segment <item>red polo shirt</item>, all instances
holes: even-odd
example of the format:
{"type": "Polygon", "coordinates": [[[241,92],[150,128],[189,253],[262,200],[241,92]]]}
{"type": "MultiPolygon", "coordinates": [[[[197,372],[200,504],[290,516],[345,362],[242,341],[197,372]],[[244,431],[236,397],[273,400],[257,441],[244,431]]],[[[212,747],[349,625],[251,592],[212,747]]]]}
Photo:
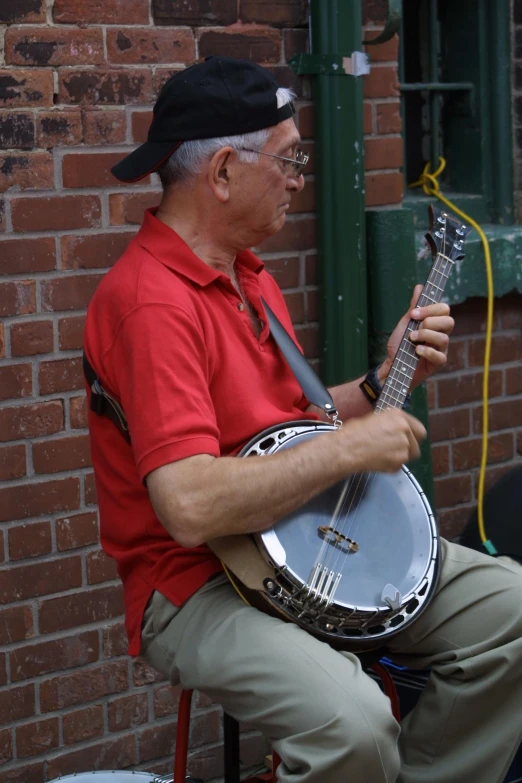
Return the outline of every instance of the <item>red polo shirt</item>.
{"type": "Polygon", "coordinates": [[[236,266],[241,288],[264,324],[259,340],[254,334],[248,314],[229,278],[202,262],[174,231],[147,212],[141,229],[124,254],[101,282],[89,306],[85,334],[85,352],[106,388],[119,400],[126,414],[132,441],[129,446],[112,422],[89,411],[91,447],[100,511],[102,547],[116,560],[124,588],[126,619],[130,655],[139,655],[142,614],[149,598],[155,588],[179,606],[222,567],[206,545],[191,549],[180,547],[155,517],[144,481],[147,474],[163,465],[198,454],[229,455],[238,451],[252,436],[277,423],[314,415],[304,413],[308,402],[270,334],[261,301],[262,295],[295,340],[290,318],[280,290],[259,259],[249,250],[238,254],[236,266]]]}

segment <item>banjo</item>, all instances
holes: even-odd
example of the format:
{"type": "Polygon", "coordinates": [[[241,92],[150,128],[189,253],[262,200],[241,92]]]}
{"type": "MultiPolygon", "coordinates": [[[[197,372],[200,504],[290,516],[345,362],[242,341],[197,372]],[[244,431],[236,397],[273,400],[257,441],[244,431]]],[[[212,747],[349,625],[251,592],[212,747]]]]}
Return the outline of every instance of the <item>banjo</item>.
{"type": "MultiPolygon", "coordinates": [[[[425,494],[410,471],[404,465],[398,473],[355,474],[329,488],[267,530],[250,535],[228,536],[209,542],[209,546],[222,561],[229,578],[245,600],[263,610],[297,624],[337,649],[357,652],[380,647],[416,619],[429,604],[437,585],[440,561],[439,533],[425,494]]],[[[240,457],[271,455],[318,437],[326,437],[340,426],[332,398],[307,364],[298,377],[299,383],[315,378],[304,390],[306,397],[325,410],[331,422],[300,420],[271,427],[253,438],[239,453],[240,457]],[[311,387],[323,394],[310,394],[311,387]]],[[[453,265],[464,257],[463,244],[470,230],[448,214],[430,206],[430,231],[425,235],[434,261],[417,306],[440,302],[453,265]]],[[[376,415],[389,408],[403,408],[418,361],[409,333],[418,327],[418,322],[410,320],[375,408],[376,415]]],[[[286,332],[266,305],[272,333],[295,373],[299,362],[306,363],[286,332]]]]}

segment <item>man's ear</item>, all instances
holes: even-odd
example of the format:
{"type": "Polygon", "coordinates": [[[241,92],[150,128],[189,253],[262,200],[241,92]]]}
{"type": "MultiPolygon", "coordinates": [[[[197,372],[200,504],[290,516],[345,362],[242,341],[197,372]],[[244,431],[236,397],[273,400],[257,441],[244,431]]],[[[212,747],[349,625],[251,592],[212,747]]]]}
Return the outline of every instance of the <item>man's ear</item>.
{"type": "Polygon", "coordinates": [[[208,171],[208,184],[218,200],[223,203],[228,202],[230,195],[230,168],[233,158],[234,150],[230,147],[223,147],[214,154],[210,161],[208,171]]]}

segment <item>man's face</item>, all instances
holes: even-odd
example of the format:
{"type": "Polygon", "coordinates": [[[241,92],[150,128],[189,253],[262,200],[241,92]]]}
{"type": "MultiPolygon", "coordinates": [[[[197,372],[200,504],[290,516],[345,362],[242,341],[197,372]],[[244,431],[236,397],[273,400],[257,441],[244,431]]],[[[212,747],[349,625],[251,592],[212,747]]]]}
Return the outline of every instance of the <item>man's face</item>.
{"type": "MultiPolygon", "coordinates": [[[[255,163],[241,163],[238,159],[233,169],[229,204],[234,222],[245,237],[246,246],[254,246],[260,244],[264,239],[283,228],[293,192],[300,192],[305,184],[303,176],[296,177],[292,174],[286,173],[284,161],[264,155],[260,155],[255,163]]],[[[293,119],[289,118],[271,129],[271,135],[262,152],[293,159],[300,144],[300,137],[293,119]]]]}

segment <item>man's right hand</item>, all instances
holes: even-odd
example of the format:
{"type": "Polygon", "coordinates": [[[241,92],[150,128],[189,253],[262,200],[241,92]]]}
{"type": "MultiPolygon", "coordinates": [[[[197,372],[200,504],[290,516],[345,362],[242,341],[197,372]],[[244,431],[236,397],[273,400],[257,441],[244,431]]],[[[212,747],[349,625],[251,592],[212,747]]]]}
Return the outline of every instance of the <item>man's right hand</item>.
{"type": "Polygon", "coordinates": [[[339,432],[339,437],[343,439],[343,444],[350,467],[349,472],[369,472],[373,471],[389,473],[398,471],[404,463],[419,457],[420,453],[419,445],[427,435],[426,429],[420,421],[401,410],[390,409],[378,414],[372,414],[345,422],[339,432]]]}

